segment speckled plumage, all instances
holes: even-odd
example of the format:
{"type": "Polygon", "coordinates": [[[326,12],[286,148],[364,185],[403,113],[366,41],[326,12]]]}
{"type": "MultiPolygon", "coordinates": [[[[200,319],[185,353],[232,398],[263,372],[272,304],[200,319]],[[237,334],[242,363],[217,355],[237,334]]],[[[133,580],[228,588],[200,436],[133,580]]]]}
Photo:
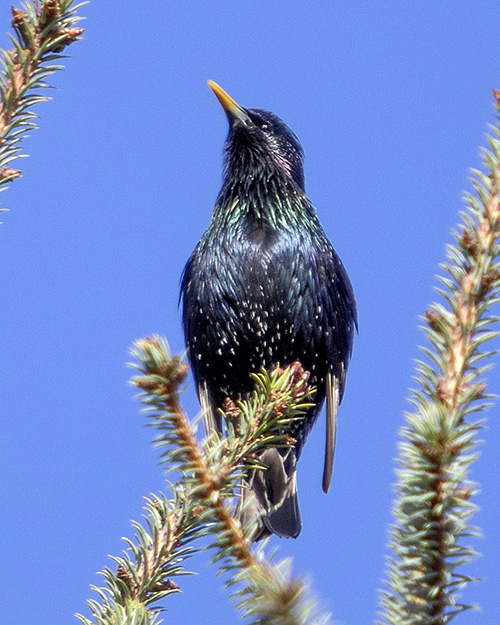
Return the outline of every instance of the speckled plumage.
{"type": "Polygon", "coordinates": [[[207,422],[220,429],[216,410],[226,397],[244,398],[254,387],[249,373],[279,363],[283,366],[297,360],[311,373],[310,383],[317,386],[316,407],[289,433],[298,440],[294,450],[271,450],[265,460],[271,469],[249,477],[254,502],[245,505],[247,519],[265,509],[261,531],[296,537],[301,529],[296,493],[295,465],[326,396],[330,422],[323,485],[328,491],[335,439],[336,412],[343,395],[345,379],[356,323],[356,308],[352,288],[344,267],[327,238],[304,189],[303,153],[297,138],[276,115],[257,109],[244,109],[217,93],[226,111],[230,123],[222,188],[216,202],[211,222],[188,262],[182,279],[183,323],[190,361],[202,404],[211,415],[207,422]]]}

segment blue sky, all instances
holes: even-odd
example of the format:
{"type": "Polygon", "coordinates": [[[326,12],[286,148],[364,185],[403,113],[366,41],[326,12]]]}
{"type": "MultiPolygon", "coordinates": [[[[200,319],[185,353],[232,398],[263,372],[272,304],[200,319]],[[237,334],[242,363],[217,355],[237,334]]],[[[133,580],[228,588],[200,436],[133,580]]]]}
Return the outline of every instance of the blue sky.
{"type": "MultiPolygon", "coordinates": [[[[2,427],[0,454],[2,518],[2,621],[11,625],[69,623],[75,611],[84,611],[90,583],[101,583],[95,573],[124,547],[119,537],[132,534],[129,521],[140,517],[143,497],[164,485],[150,437],[128,383],[127,350],[134,339],[155,332],[167,335],[175,352],[184,349],[177,305],[179,278],[184,264],[208,223],[221,178],[222,145],[227,131],[225,116],[205,81],[215,79],[242,105],[269,109],[282,116],[299,137],[306,153],[306,187],[328,234],[348,270],[357,296],[360,326],[341,412],[334,475],[329,496],[321,494],[323,419],[310,437],[299,465],[299,489],[304,529],[298,541],[277,541],[281,556],[293,556],[295,572],[313,580],[315,591],[338,624],[356,625],[373,621],[378,608],[377,593],[383,575],[398,433],[421,337],[418,317],[434,297],[432,287],[468,183],[468,168],[477,165],[487,123],[493,121],[491,88],[500,87],[499,4],[493,1],[347,2],[221,1],[206,3],[151,3],[110,0],[85,6],[85,39],[71,48],[66,71],[55,78],[54,102],[38,107],[42,127],[27,140],[23,175],[0,199],[12,211],[2,216],[0,256],[0,387],[2,427]]],[[[473,543],[484,555],[467,571],[486,580],[468,589],[465,599],[482,604],[483,612],[467,614],[461,621],[474,625],[498,621],[500,541],[500,419],[497,405],[490,412],[481,457],[472,476],[482,484],[476,521],[485,537],[473,543]]],[[[166,622],[208,624],[238,621],[204,553],[192,563],[200,575],[182,580],[183,593],[166,601],[166,622]]],[[[9,1],[0,5],[0,32],[6,30],[10,17],[9,1]]],[[[192,385],[183,399],[193,416],[198,409],[192,385]]],[[[498,367],[489,374],[490,391],[500,393],[498,367]]]]}

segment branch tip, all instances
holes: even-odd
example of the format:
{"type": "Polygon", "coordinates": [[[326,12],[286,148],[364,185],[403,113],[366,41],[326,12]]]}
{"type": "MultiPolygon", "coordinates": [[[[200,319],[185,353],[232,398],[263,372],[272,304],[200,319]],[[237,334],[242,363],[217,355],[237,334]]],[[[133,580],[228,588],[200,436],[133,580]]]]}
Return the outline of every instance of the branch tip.
{"type": "Polygon", "coordinates": [[[12,22],[11,22],[13,27],[18,28],[23,25],[24,22],[26,18],[26,14],[20,9],[14,6],[11,6],[12,22]]]}
{"type": "Polygon", "coordinates": [[[54,54],[60,53],[69,45],[80,38],[84,30],[75,26],[80,19],[76,14],[77,5],[70,1],[60,2],[56,0],[27,0],[23,5],[23,9],[11,6],[11,23],[16,35],[15,47],[10,50],[2,51],[4,58],[0,83],[0,186],[5,185],[19,176],[8,166],[11,161],[21,157],[21,141],[29,130],[36,126],[33,120],[35,116],[30,109],[36,104],[48,99],[38,94],[38,90],[47,87],[47,77],[55,72],[60,67],[54,64],[54,54]]]}
{"type": "Polygon", "coordinates": [[[13,180],[21,176],[22,174],[22,170],[15,169],[9,168],[3,168],[1,169],[0,170],[0,184],[13,180]]]}
{"type": "Polygon", "coordinates": [[[50,21],[56,19],[61,13],[61,8],[60,4],[58,0],[45,0],[42,5],[41,11],[43,16],[44,14],[46,21],[50,21]]]}

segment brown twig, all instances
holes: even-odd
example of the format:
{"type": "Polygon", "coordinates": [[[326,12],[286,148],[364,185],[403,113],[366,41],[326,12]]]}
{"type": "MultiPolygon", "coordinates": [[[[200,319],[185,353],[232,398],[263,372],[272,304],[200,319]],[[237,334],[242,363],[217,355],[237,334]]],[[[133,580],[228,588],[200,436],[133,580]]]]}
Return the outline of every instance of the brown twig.
{"type": "MultiPolygon", "coordinates": [[[[227,464],[213,468],[199,445],[191,428],[189,420],[180,403],[179,388],[186,376],[187,368],[176,356],[160,361],[164,346],[158,336],[136,342],[137,353],[147,353],[147,365],[143,367],[147,375],[135,377],[132,381],[134,385],[159,398],[175,433],[175,444],[185,457],[182,463],[188,472],[195,476],[195,487],[186,491],[186,497],[198,514],[210,509],[211,517],[217,521],[216,530],[218,535],[223,535],[227,557],[232,558],[239,569],[245,572],[245,577],[257,594],[269,598],[266,603],[274,617],[285,618],[282,622],[292,625],[299,622],[294,620],[293,609],[303,588],[300,582],[289,579],[280,581],[277,571],[267,562],[255,556],[239,522],[233,517],[224,497],[224,489],[230,485],[230,477],[242,459],[239,451],[227,464]]],[[[279,390],[273,393],[269,401],[272,418],[285,418],[292,401],[297,406],[312,393],[307,384],[309,376],[299,363],[293,363],[289,369],[277,369],[275,374],[285,382],[279,390]]],[[[236,419],[237,407],[233,402],[226,402],[236,419]]],[[[165,556],[170,555],[166,549],[165,556]]]]}
{"type": "MultiPolygon", "coordinates": [[[[231,537],[234,557],[245,567],[257,567],[264,578],[270,575],[264,564],[257,561],[250,549],[240,525],[233,519],[229,510],[224,501],[221,490],[226,481],[221,481],[220,476],[213,473],[191,429],[188,418],[180,403],[178,390],[187,375],[187,366],[175,356],[155,373],[162,378],[161,382],[144,378],[135,378],[134,383],[140,388],[147,390],[152,390],[151,385],[155,386],[154,392],[164,397],[165,410],[169,414],[177,434],[179,447],[184,450],[185,458],[192,470],[196,472],[197,480],[204,488],[196,490],[196,497],[199,501],[200,507],[211,506],[215,517],[222,525],[222,531],[227,532],[231,537]]],[[[149,337],[145,341],[158,349],[161,347],[157,339],[149,337]]]]}

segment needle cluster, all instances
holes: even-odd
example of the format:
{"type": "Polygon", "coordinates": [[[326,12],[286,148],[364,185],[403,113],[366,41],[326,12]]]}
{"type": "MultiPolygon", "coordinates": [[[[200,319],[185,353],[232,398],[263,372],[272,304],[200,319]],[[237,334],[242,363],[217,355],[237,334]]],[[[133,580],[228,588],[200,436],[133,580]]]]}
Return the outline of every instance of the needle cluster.
{"type": "Polygon", "coordinates": [[[207,537],[213,550],[212,561],[218,565],[243,615],[255,623],[279,625],[304,625],[325,623],[325,617],[320,617],[304,583],[292,576],[289,561],[277,563],[262,554],[266,543],[253,547],[251,538],[259,523],[244,532],[235,514],[241,479],[247,467],[255,467],[262,452],[267,448],[294,444],[286,433],[291,421],[303,418],[311,405],[309,399],[315,389],[308,386],[308,375],[298,362],[284,368],[277,367],[268,373],[263,370],[254,376],[255,389],[248,401],[226,402],[227,431],[223,437],[215,433],[200,443],[196,437],[196,425],[190,422],[180,403],[180,391],[187,373],[187,366],[178,356],[172,356],[165,338],[156,336],[137,341],[132,352],[137,362],[133,366],[140,372],[131,383],[141,391],[140,397],[151,424],[159,433],[154,442],[161,452],[161,463],[173,479],[170,483],[171,497],[156,495],[147,499],[143,524],[134,523],[135,539],[127,542],[128,548],[120,558],[115,558],[116,570],[104,569],[106,588],[95,588],[100,600],[87,602],[94,620],[78,615],[84,625],[109,625],[120,622],[130,625],[159,623],[157,602],[181,589],[173,578],[188,574],[183,564],[198,548],[195,541],[207,537]]]}
{"type": "MultiPolygon", "coordinates": [[[[391,534],[391,547],[394,553],[389,562],[388,587],[382,597],[383,622],[395,625],[443,625],[470,606],[460,602],[460,591],[473,579],[462,570],[477,554],[467,541],[479,533],[469,522],[476,508],[473,498],[477,491],[476,485],[469,479],[471,464],[477,457],[477,435],[484,421],[477,417],[488,405],[484,375],[491,365],[485,362],[495,353],[487,349],[487,343],[500,334],[491,327],[500,319],[491,313],[491,307],[499,302],[500,284],[500,125],[496,124],[488,138],[489,148],[481,153],[485,171],[473,171],[472,182],[475,192],[466,195],[466,210],[461,213],[462,222],[454,234],[454,244],[449,244],[438,291],[442,302],[432,304],[423,317],[424,331],[429,342],[422,349],[427,358],[417,363],[417,388],[412,394],[413,411],[407,414],[399,451],[399,467],[394,514],[396,518],[391,534]]],[[[496,110],[500,112],[500,94],[496,94],[496,110]]]]}
{"type": "Polygon", "coordinates": [[[37,127],[36,120],[37,116],[32,110],[33,106],[50,98],[41,94],[41,90],[51,87],[46,81],[54,72],[63,68],[58,62],[67,46],[80,38],[84,30],[75,26],[82,19],[75,13],[84,3],[77,4],[72,0],[26,0],[21,8],[11,7],[13,34],[8,34],[14,48],[0,51],[0,191],[4,189],[6,184],[21,175],[21,171],[10,166],[12,162],[21,157],[21,141],[29,130],[37,127]]]}

